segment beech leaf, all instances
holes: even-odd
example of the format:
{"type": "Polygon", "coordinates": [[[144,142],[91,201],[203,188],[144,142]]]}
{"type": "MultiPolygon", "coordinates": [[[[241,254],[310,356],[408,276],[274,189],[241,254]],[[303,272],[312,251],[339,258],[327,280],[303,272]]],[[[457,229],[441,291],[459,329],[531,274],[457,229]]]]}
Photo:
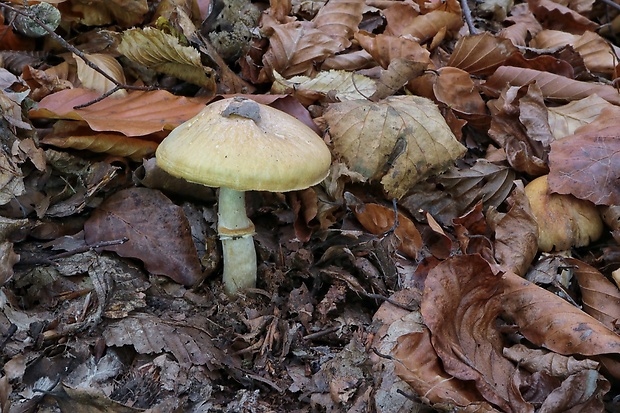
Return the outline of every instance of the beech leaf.
{"type": "Polygon", "coordinates": [[[330,0],[321,8],[313,20],[316,28],[325,33],[341,44],[341,50],[348,48],[351,44],[350,40],[358,29],[358,26],[362,19],[362,14],[365,4],[364,0],[330,0]]]}
{"type": "Polygon", "coordinates": [[[365,100],[355,100],[331,104],[323,116],[328,122],[334,145],[335,154],[343,158],[349,169],[362,175],[367,179],[380,180],[389,197],[402,198],[413,185],[430,176],[446,170],[454,161],[465,153],[466,149],[458,142],[435,104],[430,100],[415,96],[395,96],[376,103],[365,100]]]}
{"type": "Polygon", "coordinates": [[[119,191],[103,202],[92,214],[84,226],[86,242],[91,245],[105,241],[128,239],[125,243],[103,247],[102,249],[115,252],[121,256],[140,259],[150,273],[166,276],[183,285],[192,285],[201,280],[202,273],[196,249],[191,236],[189,223],[182,209],[174,204],[159,191],[145,188],[132,188],[119,191]]]}
{"type": "Polygon", "coordinates": [[[520,333],[532,343],[563,355],[577,355],[589,356],[605,354],[620,354],[620,337],[595,319],[556,295],[510,272],[506,272],[502,279],[504,290],[501,298],[502,306],[506,315],[518,325],[520,333]]]}
{"type": "Polygon", "coordinates": [[[69,148],[81,150],[87,150],[98,153],[105,153],[116,156],[126,157],[134,161],[140,161],[144,158],[148,158],[152,156],[157,148],[158,143],[141,139],[131,138],[119,134],[109,133],[99,133],[91,135],[74,135],[65,137],[59,136],[47,136],[40,141],[42,143],[62,148],[69,148]]]}

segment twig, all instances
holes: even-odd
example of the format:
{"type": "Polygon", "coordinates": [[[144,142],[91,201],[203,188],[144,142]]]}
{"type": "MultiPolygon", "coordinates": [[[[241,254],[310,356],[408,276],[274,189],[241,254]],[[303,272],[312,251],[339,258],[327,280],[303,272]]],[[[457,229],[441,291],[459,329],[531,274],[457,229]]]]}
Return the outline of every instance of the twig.
{"type": "Polygon", "coordinates": [[[362,294],[369,298],[387,302],[390,304],[409,311],[416,311],[418,308],[411,307],[407,305],[400,303],[397,301],[379,294],[369,293],[367,293],[363,292],[362,294]]]}
{"type": "Polygon", "coordinates": [[[469,30],[470,34],[473,35],[478,34],[478,31],[474,26],[472,18],[471,11],[469,7],[468,0],[460,0],[460,2],[462,10],[462,14],[465,20],[469,30]]]}
{"type": "Polygon", "coordinates": [[[616,10],[620,10],[620,4],[618,4],[611,0],[599,0],[602,2],[607,5],[616,9],[616,10]]]}
{"type": "Polygon", "coordinates": [[[3,7],[16,13],[32,20],[47,32],[50,36],[52,38],[59,43],[66,49],[73,53],[81,59],[82,59],[87,66],[99,73],[116,86],[112,91],[106,93],[100,97],[74,108],[83,108],[99,101],[110,95],[114,92],[120,89],[133,90],[139,90],[148,91],[161,89],[157,87],[147,86],[137,86],[125,84],[119,82],[94,63],[90,61],[84,53],[66,41],[45,23],[32,13],[11,6],[5,3],[0,3],[0,7],[3,7]]]}
{"type": "Polygon", "coordinates": [[[47,258],[48,260],[52,261],[60,258],[64,258],[70,256],[80,253],[90,251],[95,249],[109,246],[120,245],[130,240],[126,237],[122,237],[124,238],[106,241],[102,241],[92,245],[87,245],[83,246],[61,253],[53,255],[47,258]]]}

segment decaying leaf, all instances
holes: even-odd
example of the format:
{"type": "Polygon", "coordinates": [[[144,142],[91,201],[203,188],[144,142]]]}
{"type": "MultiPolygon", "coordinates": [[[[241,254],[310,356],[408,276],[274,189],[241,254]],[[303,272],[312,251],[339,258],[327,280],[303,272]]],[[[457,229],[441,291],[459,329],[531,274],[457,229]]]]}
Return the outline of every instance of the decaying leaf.
{"type": "Polygon", "coordinates": [[[86,242],[91,245],[104,241],[128,239],[124,244],[102,247],[106,250],[113,251],[122,256],[137,258],[144,262],[145,267],[152,273],[166,276],[184,285],[192,285],[201,280],[202,274],[197,252],[191,237],[189,224],[181,208],[175,205],[159,191],[142,188],[121,190],[110,197],[94,211],[84,227],[86,242]]]}
{"type": "Polygon", "coordinates": [[[147,354],[167,352],[172,353],[181,365],[206,365],[211,368],[216,368],[233,364],[232,359],[214,345],[208,333],[199,327],[165,320],[147,314],[137,313],[109,324],[104,332],[104,337],[108,346],[119,346],[132,345],[139,354],[147,354]]]}
{"type": "Polygon", "coordinates": [[[505,166],[499,166],[480,158],[471,168],[451,168],[444,174],[431,178],[432,182],[423,182],[415,186],[409,194],[399,203],[405,208],[417,219],[424,219],[419,210],[427,211],[444,225],[450,225],[453,219],[461,216],[473,208],[481,200],[484,208],[498,207],[505,199],[512,189],[515,176],[514,170],[505,166]]]}
{"type": "Polygon", "coordinates": [[[350,169],[371,180],[380,180],[387,194],[391,197],[400,198],[414,185],[427,177],[441,172],[447,169],[453,161],[465,153],[465,148],[456,140],[436,106],[430,100],[414,96],[394,96],[378,103],[356,100],[332,104],[324,114],[330,129],[336,154],[344,159],[350,169]]]}
{"type": "Polygon", "coordinates": [[[79,16],[77,19],[80,23],[91,26],[102,26],[111,24],[116,21],[125,27],[140,23],[148,11],[148,5],[147,0],[77,0],[69,2],[69,10],[79,16]]]}
{"type": "Polygon", "coordinates": [[[556,377],[566,378],[570,375],[580,371],[590,369],[594,370],[598,368],[599,363],[591,359],[578,360],[571,356],[565,356],[544,350],[540,349],[531,349],[522,344],[517,344],[510,347],[504,348],[503,353],[505,356],[531,372],[537,372],[542,371],[556,377]]]}
{"type": "Polygon", "coordinates": [[[387,68],[396,59],[404,59],[415,62],[431,65],[430,52],[413,39],[406,37],[402,37],[379,34],[376,35],[363,31],[356,34],[355,38],[360,44],[373,58],[376,62],[384,68],[387,68]]]}
{"type": "Polygon", "coordinates": [[[146,27],[142,29],[130,29],[123,32],[121,42],[118,47],[119,52],[134,61],[159,72],[164,73],[203,87],[211,91],[215,91],[215,73],[213,69],[203,66],[200,59],[200,53],[192,47],[181,45],[176,37],[154,28],[146,27]]]}

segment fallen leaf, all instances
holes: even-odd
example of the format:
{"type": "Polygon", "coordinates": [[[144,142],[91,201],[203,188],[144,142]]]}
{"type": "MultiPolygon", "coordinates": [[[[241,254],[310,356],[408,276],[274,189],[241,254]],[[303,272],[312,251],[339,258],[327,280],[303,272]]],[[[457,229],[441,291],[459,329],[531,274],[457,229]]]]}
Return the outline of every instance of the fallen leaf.
{"type": "Polygon", "coordinates": [[[582,126],[593,122],[601,113],[603,109],[612,107],[612,104],[595,94],[582,99],[573,101],[565,105],[548,107],[548,116],[550,128],[555,139],[560,139],[574,134],[577,129],[582,126]]]}
{"type": "Polygon", "coordinates": [[[620,292],[617,286],[612,283],[597,270],[593,267],[583,262],[573,258],[567,258],[566,261],[569,265],[575,266],[572,270],[574,276],[577,281],[581,295],[581,299],[584,311],[602,323],[612,331],[616,331],[618,320],[620,320],[620,292]]]}
{"type": "MultiPolygon", "coordinates": [[[[81,83],[82,87],[93,90],[101,94],[105,93],[116,87],[116,84],[86,64],[83,59],[73,54],[75,60],[77,65],[77,75],[81,83]]],[[[104,72],[114,79],[118,83],[123,84],[126,82],[122,66],[118,62],[112,55],[99,54],[85,54],[88,61],[100,68],[104,72]]],[[[123,97],[127,95],[127,90],[118,90],[109,97],[118,98],[123,97]]]]}
{"type": "Polygon", "coordinates": [[[601,323],[571,304],[550,292],[533,284],[513,273],[507,271],[502,278],[502,282],[504,290],[501,299],[502,307],[506,316],[517,324],[520,333],[532,343],[563,355],[578,355],[589,356],[605,354],[620,354],[620,337],[601,323]]]}
{"type": "Polygon", "coordinates": [[[384,34],[374,34],[363,31],[359,31],[355,36],[361,47],[369,53],[377,63],[385,69],[396,59],[407,59],[405,60],[431,65],[430,52],[413,39],[407,37],[397,36],[392,36],[384,34]]]}
{"type": "Polygon", "coordinates": [[[124,27],[128,27],[142,22],[149,9],[147,0],[92,0],[77,0],[66,3],[67,8],[62,8],[63,14],[67,18],[71,13],[77,22],[89,26],[105,26],[117,22],[124,27]]]}
{"type": "Polygon", "coordinates": [[[380,180],[389,197],[401,198],[416,183],[430,176],[441,172],[449,167],[451,163],[465,153],[465,148],[456,140],[436,106],[430,100],[414,96],[394,96],[378,103],[356,100],[332,104],[328,108],[324,115],[329,125],[336,155],[342,157],[349,168],[371,180],[380,180]]]}
{"type": "Polygon", "coordinates": [[[159,191],[143,188],[134,188],[119,191],[104,201],[92,214],[84,226],[85,238],[88,244],[92,245],[105,241],[120,240],[126,238],[126,242],[119,245],[106,246],[101,249],[115,252],[121,256],[137,258],[143,262],[147,270],[154,274],[164,275],[183,285],[193,285],[202,279],[202,273],[196,249],[192,240],[189,224],[181,208],[175,205],[159,191]]]}
{"type": "Polygon", "coordinates": [[[565,378],[580,371],[587,370],[596,370],[600,364],[596,361],[588,359],[579,360],[571,356],[565,356],[541,349],[532,349],[522,344],[516,344],[510,347],[504,348],[503,353],[506,357],[518,364],[532,373],[541,371],[556,377],[565,378]]]}
{"type": "Polygon", "coordinates": [[[321,7],[312,21],[317,29],[333,38],[340,44],[340,51],[348,48],[351,44],[351,40],[358,29],[358,26],[362,19],[362,14],[365,4],[364,0],[331,0],[321,7]]]}
{"type": "MultiPolygon", "coordinates": [[[[620,205],[620,146],[619,131],[617,126],[612,126],[601,129],[593,128],[589,132],[579,128],[576,134],[551,143],[549,186],[552,192],[563,194],[571,194],[580,199],[588,200],[597,205],[620,205]]],[[[587,126],[597,126],[591,124],[587,126]]]]}
{"type": "Polygon", "coordinates": [[[181,45],[176,37],[151,27],[133,28],[123,32],[121,42],[118,46],[118,51],[131,60],[148,67],[158,72],[181,79],[205,88],[213,93],[216,89],[215,80],[215,73],[213,69],[202,64],[199,51],[193,47],[181,45]]]}
{"type": "Polygon", "coordinates": [[[561,101],[566,101],[582,99],[595,94],[615,105],[620,105],[620,96],[617,91],[613,86],[591,82],[579,81],[570,79],[563,76],[531,69],[506,66],[501,66],[488,78],[484,85],[485,90],[491,90],[496,94],[505,87],[507,83],[512,86],[525,86],[535,81],[540,88],[545,99],[561,101]]]}
{"type": "Polygon", "coordinates": [[[120,134],[110,133],[96,133],[91,135],[51,136],[49,135],[42,139],[41,143],[63,148],[69,148],[81,150],[88,150],[97,153],[105,153],[116,156],[126,157],[134,161],[138,161],[153,156],[157,148],[158,143],[140,139],[130,138],[120,134]]]}
{"type": "Polygon", "coordinates": [[[85,120],[94,131],[114,131],[122,133],[127,136],[142,136],[165,130],[171,130],[200,112],[204,107],[206,99],[188,98],[174,95],[169,92],[162,90],[144,92],[140,91],[129,93],[126,98],[112,99],[105,99],[84,108],[76,109],[74,107],[91,101],[97,98],[100,94],[85,89],[73,88],[48,95],[38,103],[37,108],[29,112],[29,116],[34,119],[54,119],[85,120]]]}
{"type": "Polygon", "coordinates": [[[473,75],[491,74],[509,58],[513,54],[519,53],[517,48],[508,40],[493,36],[488,31],[481,34],[461,37],[457,42],[453,52],[450,56],[447,65],[461,69],[473,75]]]}
{"type": "Polygon", "coordinates": [[[421,310],[424,321],[431,333],[431,342],[441,361],[446,372],[461,380],[473,380],[478,390],[486,400],[509,412],[519,412],[533,411],[529,404],[518,402],[511,385],[513,375],[520,375],[516,367],[502,355],[503,338],[496,326],[496,319],[501,311],[502,302],[501,297],[502,285],[500,276],[493,274],[488,263],[479,255],[452,256],[431,270],[426,278],[421,310]]]}

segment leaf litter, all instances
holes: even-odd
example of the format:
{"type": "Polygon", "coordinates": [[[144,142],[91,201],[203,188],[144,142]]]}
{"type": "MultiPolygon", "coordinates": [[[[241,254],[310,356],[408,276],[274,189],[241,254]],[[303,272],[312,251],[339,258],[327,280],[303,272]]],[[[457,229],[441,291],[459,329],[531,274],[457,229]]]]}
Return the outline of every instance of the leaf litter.
{"type": "Polygon", "coordinates": [[[465,7],[456,0],[421,2],[338,0],[306,3],[191,0],[148,2],[62,0],[48,3],[60,13],[62,25],[43,42],[12,20],[35,9],[17,2],[0,2],[0,140],[0,327],[3,369],[0,375],[0,410],[8,412],[238,412],[307,411],[391,413],[417,411],[558,412],[614,412],[620,408],[619,270],[620,262],[617,104],[617,11],[611,5],[543,0],[516,3],[487,0],[465,7]],[[321,185],[294,193],[251,192],[246,195],[247,210],[256,228],[255,244],[259,267],[257,287],[229,297],[222,290],[216,190],[169,177],[156,166],[155,149],[172,129],[196,115],[207,103],[232,95],[243,95],[295,115],[322,136],[334,157],[329,175],[321,185]],[[571,198],[586,206],[601,231],[574,244],[543,243],[544,219],[582,235],[587,232],[565,207],[554,210],[549,200],[571,198]],[[528,197],[529,182],[548,181],[540,204],[528,197]]]}

